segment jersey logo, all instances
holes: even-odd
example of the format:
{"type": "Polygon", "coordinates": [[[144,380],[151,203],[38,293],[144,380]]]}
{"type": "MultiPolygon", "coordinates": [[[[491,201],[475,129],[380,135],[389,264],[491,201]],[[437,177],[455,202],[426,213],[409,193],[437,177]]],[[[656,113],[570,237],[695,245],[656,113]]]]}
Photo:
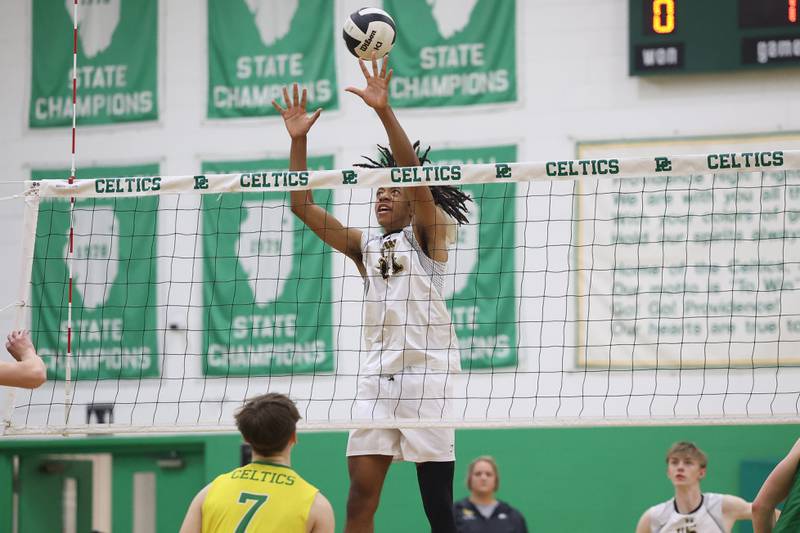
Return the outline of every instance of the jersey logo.
{"type": "Polygon", "coordinates": [[[383,279],[386,280],[392,275],[398,274],[404,270],[404,266],[397,262],[394,252],[396,241],[394,240],[385,240],[382,245],[381,250],[381,256],[378,262],[377,267],[380,272],[383,279]]]}
{"type": "Polygon", "coordinates": [[[683,527],[678,527],[676,530],[677,533],[697,533],[697,529],[694,521],[694,517],[689,516],[684,519],[683,527]]]}

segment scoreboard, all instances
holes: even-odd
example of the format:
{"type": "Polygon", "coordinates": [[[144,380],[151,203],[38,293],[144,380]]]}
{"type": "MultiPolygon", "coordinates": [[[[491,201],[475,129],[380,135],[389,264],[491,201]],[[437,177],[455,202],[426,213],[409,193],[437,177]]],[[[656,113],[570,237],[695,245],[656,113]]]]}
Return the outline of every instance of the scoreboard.
{"type": "Polygon", "coordinates": [[[655,74],[694,73],[795,66],[800,65],[800,23],[798,19],[798,0],[629,0],[629,48],[630,74],[634,76],[655,74]]]}

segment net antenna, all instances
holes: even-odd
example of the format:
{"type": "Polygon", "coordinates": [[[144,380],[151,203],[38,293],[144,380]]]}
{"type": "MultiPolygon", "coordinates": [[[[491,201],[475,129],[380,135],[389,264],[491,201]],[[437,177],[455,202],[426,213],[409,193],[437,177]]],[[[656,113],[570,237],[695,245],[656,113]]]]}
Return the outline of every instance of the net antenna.
{"type": "MultiPolygon", "coordinates": [[[[70,220],[68,254],[67,258],[69,282],[68,299],[66,373],[64,381],[65,394],[64,407],[65,411],[64,416],[65,420],[69,420],[73,399],[72,366],[72,332],[74,247],[74,219],[75,197],[70,195],[70,220]]],[[[78,16],[79,0],[73,0],[73,37],[72,100],[72,118],[70,170],[70,175],[68,181],[70,185],[74,184],[76,173],[76,147],[77,113],[77,62],[78,40],[78,16]]]]}
{"type": "Polygon", "coordinates": [[[31,218],[41,223],[24,237],[36,245],[31,306],[36,322],[53,310],[47,304],[69,291],[42,278],[42,265],[67,271],[62,238],[79,210],[81,219],[105,219],[111,201],[121,222],[91,226],[93,244],[113,242],[127,251],[104,261],[121,275],[95,280],[103,294],[123,295],[119,301],[94,303],[99,317],[105,304],[123,307],[126,317],[145,316],[138,330],[81,318],[75,336],[91,338],[97,347],[72,354],[72,371],[58,366],[59,325],[40,329],[40,353],[57,371],[54,379],[16,402],[7,434],[232,431],[232,413],[248,397],[267,391],[287,392],[299,404],[304,428],[337,429],[364,427],[511,427],[763,423],[796,423],[800,414],[800,246],[800,217],[792,206],[800,195],[800,151],[773,151],[663,157],[427,166],[399,169],[367,168],[295,172],[276,170],[195,176],[138,176],[29,182],[29,194],[42,200],[26,204],[31,218]],[[435,417],[376,418],[353,417],[359,379],[367,377],[361,366],[362,279],[345,257],[331,251],[291,214],[287,191],[313,188],[319,204],[367,233],[378,233],[366,188],[415,186],[421,183],[457,185],[473,198],[475,217],[461,227],[449,261],[454,282],[446,300],[457,333],[463,371],[448,373],[448,389],[435,399],[448,407],[435,417]],[[80,414],[87,405],[113,405],[114,423],[91,427],[80,414]],[[152,208],[162,219],[157,226],[143,223],[146,204],[171,196],[170,209],[152,208]],[[123,339],[132,333],[161,339],[153,349],[123,339]],[[137,300],[155,283],[164,288],[161,299],[137,300]],[[186,330],[176,333],[168,327],[175,317],[186,320],[186,330]],[[57,210],[69,199],[69,218],[57,210]],[[63,403],[83,408],[58,410],[63,403]]]}
{"type": "MultiPolygon", "coordinates": [[[[71,377],[72,355],[72,295],[74,250],[73,243],[74,230],[72,221],[75,202],[75,198],[70,196],[70,220],[68,253],[67,259],[69,291],[67,305],[68,310],[67,325],[66,375],[64,382],[64,419],[69,421],[72,402],[73,385],[71,377]]],[[[78,20],[79,0],[73,0],[72,100],[72,113],[69,185],[73,185],[76,175],[77,90],[78,20]]],[[[19,329],[26,321],[26,305],[30,293],[28,288],[33,258],[32,242],[23,242],[22,246],[23,250],[22,257],[23,262],[20,300],[21,304],[15,316],[15,328],[19,329]]],[[[38,195],[30,189],[23,196],[27,205],[23,223],[27,234],[35,235],[39,200],[38,195]]],[[[3,417],[3,428],[0,428],[0,434],[11,424],[10,415],[16,400],[16,388],[9,387],[4,404],[6,411],[3,417]]]]}

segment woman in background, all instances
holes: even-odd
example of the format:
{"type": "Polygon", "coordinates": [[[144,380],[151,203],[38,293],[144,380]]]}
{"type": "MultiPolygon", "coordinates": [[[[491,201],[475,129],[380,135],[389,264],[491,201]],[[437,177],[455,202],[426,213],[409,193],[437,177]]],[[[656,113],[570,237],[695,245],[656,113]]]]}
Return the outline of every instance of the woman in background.
{"type": "Polygon", "coordinates": [[[455,503],[454,510],[456,525],[458,533],[528,533],[525,520],[521,513],[506,503],[496,499],[495,494],[499,487],[499,474],[497,464],[491,456],[480,456],[472,461],[469,466],[466,481],[470,496],[455,503]]]}

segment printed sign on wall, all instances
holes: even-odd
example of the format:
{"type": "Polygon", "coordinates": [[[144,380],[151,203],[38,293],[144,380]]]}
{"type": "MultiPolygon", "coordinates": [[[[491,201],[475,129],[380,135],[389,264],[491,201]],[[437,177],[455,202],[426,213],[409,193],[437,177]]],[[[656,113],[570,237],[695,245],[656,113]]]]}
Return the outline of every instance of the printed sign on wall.
{"type": "Polygon", "coordinates": [[[670,169],[690,141],[694,153],[704,154],[709,173],[692,172],[667,178],[652,176],[641,179],[607,179],[579,181],[573,267],[576,277],[576,364],[597,369],[620,368],[624,369],[757,368],[800,366],[800,299],[796,298],[800,281],[800,220],[795,209],[800,195],[800,171],[773,171],[776,144],[789,149],[800,149],[800,136],[783,134],[735,136],[594,142],[578,144],[578,155],[583,161],[599,158],[646,158],[652,161],[655,171],[670,169]]]}
{"type": "MultiPolygon", "coordinates": [[[[204,372],[208,375],[245,376],[327,372],[334,369],[332,323],[331,250],[291,212],[288,193],[257,192],[202,196],[204,278],[204,372]]],[[[270,170],[288,168],[288,159],[203,163],[203,173],[242,173],[242,180],[258,180],[270,170]]],[[[333,168],[333,156],[309,157],[309,169],[333,168]]],[[[329,209],[332,201],[331,191],[314,191],[315,203],[329,209]]]]}
{"type": "MultiPolygon", "coordinates": [[[[139,0],[134,2],[118,0],[81,0],[78,11],[77,101],[78,124],[106,124],[157,119],[157,48],[158,8],[157,0],[139,0]]],[[[72,123],[73,48],[73,0],[33,0],[33,57],[29,125],[33,128],[63,126],[72,123]]]]}
{"type": "Polygon", "coordinates": [[[498,103],[515,101],[517,93],[516,81],[515,0],[384,0],[384,6],[394,19],[399,30],[398,37],[390,54],[394,74],[390,86],[392,103],[396,107],[434,107],[498,103]]]}
{"type": "MultiPolygon", "coordinates": [[[[448,274],[445,283],[445,295],[461,349],[462,368],[467,369],[508,367],[517,365],[517,308],[515,274],[516,268],[516,244],[515,237],[516,187],[514,183],[503,184],[467,185],[461,187],[474,201],[469,203],[469,223],[459,227],[457,242],[451,247],[448,262],[448,274]]],[[[430,158],[436,164],[471,164],[516,162],[516,146],[496,146],[479,148],[431,150],[430,158]]]]}
{"type": "Polygon", "coordinates": [[[209,37],[209,63],[208,118],[272,116],[277,114],[271,103],[273,99],[282,99],[282,88],[296,81],[308,90],[309,109],[320,107],[329,110],[338,107],[334,54],[333,23],[334,2],[328,0],[208,0],[209,37]]]}
{"type": "MultiPolygon", "coordinates": [[[[74,236],[73,248],[72,379],[109,379],[154,377],[159,375],[157,334],[156,267],[156,245],[158,196],[116,199],[77,199],[72,217],[74,236]]],[[[32,299],[32,330],[34,343],[47,366],[49,378],[64,379],[66,370],[69,279],[67,260],[70,226],[69,199],[42,199],[39,209],[31,283],[32,299]]],[[[140,166],[87,168],[77,172],[77,178],[148,176],[158,175],[158,164],[140,166]]],[[[69,175],[69,170],[33,170],[33,179],[63,179],[69,175]]]]}

